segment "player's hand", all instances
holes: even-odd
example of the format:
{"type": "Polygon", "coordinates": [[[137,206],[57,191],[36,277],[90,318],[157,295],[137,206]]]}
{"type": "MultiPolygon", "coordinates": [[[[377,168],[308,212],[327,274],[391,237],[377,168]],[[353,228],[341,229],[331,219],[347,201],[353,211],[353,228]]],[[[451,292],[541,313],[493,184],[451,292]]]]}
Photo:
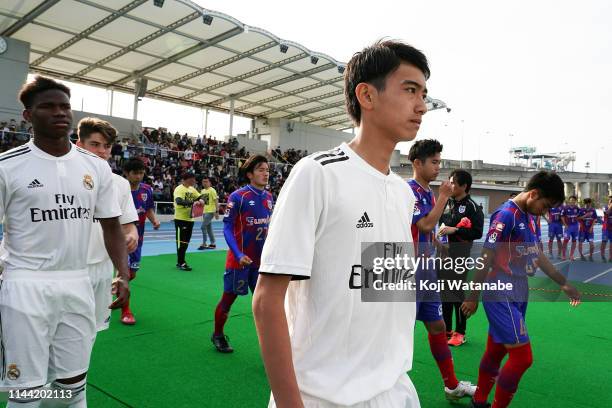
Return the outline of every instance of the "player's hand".
{"type": "Polygon", "coordinates": [[[252,260],[246,255],[245,255],[240,258],[239,263],[242,267],[250,265],[252,262],[252,260]]]}
{"type": "Polygon", "coordinates": [[[452,185],[450,181],[446,180],[442,181],[439,187],[439,196],[442,197],[448,198],[452,193],[452,185]]]}
{"type": "Polygon", "coordinates": [[[561,286],[561,288],[566,295],[567,295],[570,300],[570,304],[575,307],[579,305],[581,303],[580,298],[581,297],[580,293],[575,287],[568,283],[564,284],[566,285],[561,286]]]}
{"type": "Polygon", "coordinates": [[[461,308],[462,312],[468,317],[470,317],[476,313],[478,306],[478,302],[476,301],[467,301],[467,300],[462,303],[461,308]]]}
{"type": "Polygon", "coordinates": [[[438,236],[446,235],[450,235],[454,234],[457,230],[457,227],[445,226],[439,229],[438,236]]]}
{"type": "Polygon", "coordinates": [[[138,236],[137,234],[133,234],[129,233],[131,234],[126,234],[125,239],[126,237],[126,245],[128,253],[132,253],[133,252],[137,249],[138,245],[138,236]]]}
{"type": "Polygon", "coordinates": [[[153,222],[153,227],[156,231],[157,230],[159,229],[161,224],[160,223],[156,218],[153,222]]]}
{"type": "Polygon", "coordinates": [[[118,277],[113,280],[112,285],[112,294],[118,297],[109,305],[109,309],[116,309],[124,306],[128,300],[130,296],[129,282],[123,278],[118,277]]]}

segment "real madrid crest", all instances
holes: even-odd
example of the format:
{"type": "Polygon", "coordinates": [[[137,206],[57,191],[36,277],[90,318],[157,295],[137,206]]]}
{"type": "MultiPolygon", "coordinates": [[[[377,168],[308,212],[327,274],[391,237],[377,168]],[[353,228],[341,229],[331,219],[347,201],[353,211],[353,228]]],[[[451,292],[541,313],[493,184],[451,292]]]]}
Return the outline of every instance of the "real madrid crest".
{"type": "Polygon", "coordinates": [[[83,183],[84,187],[88,190],[92,190],[94,187],[94,182],[92,176],[91,176],[87,174],[83,176],[83,183]]]}
{"type": "Polygon", "coordinates": [[[7,378],[10,380],[17,380],[20,376],[20,370],[18,369],[16,364],[10,364],[8,365],[7,374],[7,378]]]}

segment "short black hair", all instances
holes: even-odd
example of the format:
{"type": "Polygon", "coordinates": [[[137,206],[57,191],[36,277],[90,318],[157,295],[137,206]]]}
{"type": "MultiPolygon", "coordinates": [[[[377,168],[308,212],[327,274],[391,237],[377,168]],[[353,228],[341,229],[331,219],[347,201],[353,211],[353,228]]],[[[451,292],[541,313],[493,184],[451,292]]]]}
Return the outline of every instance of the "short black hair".
{"type": "Polygon", "coordinates": [[[197,176],[191,171],[186,171],[182,173],[181,178],[182,180],[186,180],[191,178],[195,178],[197,176]]]}
{"type": "Polygon", "coordinates": [[[583,201],[584,204],[592,204],[592,199],[590,198],[585,198],[583,201]]]}
{"type": "Polygon", "coordinates": [[[467,171],[463,169],[455,169],[449,174],[449,179],[452,178],[454,183],[460,186],[466,186],[466,193],[469,193],[472,183],[472,178],[471,174],[467,171]]]}
{"type": "Polygon", "coordinates": [[[244,163],[240,168],[239,173],[239,177],[244,180],[248,181],[247,173],[253,173],[256,167],[261,163],[268,163],[268,159],[264,156],[260,154],[255,154],[257,155],[250,156],[244,163]]]}
{"type": "Polygon", "coordinates": [[[423,139],[415,142],[411,147],[409,151],[408,158],[412,163],[417,159],[423,162],[425,162],[427,158],[432,157],[439,153],[441,153],[443,149],[443,145],[438,141],[434,139],[423,139]]]}
{"type": "Polygon", "coordinates": [[[36,95],[49,90],[59,90],[65,93],[70,98],[71,95],[70,90],[67,86],[52,79],[41,76],[36,76],[33,81],[25,84],[21,89],[18,95],[18,97],[25,109],[29,109],[33,106],[36,95]]]}
{"type": "Polygon", "coordinates": [[[564,185],[563,181],[557,173],[550,171],[540,171],[531,177],[526,186],[524,191],[537,190],[542,198],[544,198],[552,200],[552,205],[555,206],[560,204],[565,200],[564,185]]]}
{"type": "Polygon", "coordinates": [[[347,64],[344,74],[344,89],[346,108],[349,115],[357,125],[361,120],[361,108],[355,92],[357,85],[361,83],[371,83],[379,91],[384,91],[386,78],[398,68],[402,62],[412,65],[421,70],[427,80],[430,75],[429,65],[425,55],[419,50],[399,40],[380,40],[375,43],[354,54],[347,64]]]}
{"type": "Polygon", "coordinates": [[[144,163],[141,159],[137,158],[130,158],[124,163],[123,168],[124,173],[128,173],[132,171],[137,171],[146,170],[145,164],[144,163]]]}
{"type": "Polygon", "coordinates": [[[575,195],[570,195],[567,199],[569,200],[573,198],[575,200],[577,200],[577,196],[575,195]]]}

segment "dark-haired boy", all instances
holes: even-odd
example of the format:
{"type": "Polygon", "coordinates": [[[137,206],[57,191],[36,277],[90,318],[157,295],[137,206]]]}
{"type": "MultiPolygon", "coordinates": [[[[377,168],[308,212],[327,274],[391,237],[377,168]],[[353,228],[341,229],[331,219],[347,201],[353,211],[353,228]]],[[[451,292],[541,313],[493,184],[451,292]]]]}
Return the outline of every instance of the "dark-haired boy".
{"type": "MultiPolygon", "coordinates": [[[[94,290],[96,309],[96,324],[97,332],[108,329],[110,322],[111,312],[108,306],[112,301],[111,288],[114,268],[111,260],[105,248],[103,235],[97,219],[94,219],[94,225],[89,243],[88,256],[88,266],[90,278],[94,290]]],[[[77,127],[78,140],[77,145],[106,161],[110,160],[112,145],[118,133],[110,123],[100,119],[87,117],[81,120],[77,127]]],[[[117,200],[122,213],[119,219],[126,238],[127,250],[130,254],[137,248],[138,240],[138,232],[134,224],[138,218],[130,193],[129,181],[113,172],[112,177],[117,200]]],[[[130,303],[128,299],[123,308],[130,303]]]]}
{"type": "Polygon", "coordinates": [[[299,408],[306,406],[419,407],[418,395],[407,373],[412,368],[413,338],[416,309],[414,302],[362,302],[358,292],[349,285],[351,274],[361,263],[361,246],[368,242],[406,242],[412,247],[410,228],[415,198],[405,180],[390,170],[390,160],[397,142],[414,140],[427,109],[425,102],[427,94],[426,81],[430,73],[426,57],[418,50],[402,42],[389,40],[378,42],[353,55],[344,72],[347,111],[358,128],[354,139],[326,152],[318,152],[300,160],[293,168],[279,195],[262,255],[259,280],[253,298],[253,312],[266,371],[272,391],[270,407],[299,408]]]}
{"type": "Polygon", "coordinates": [[[4,267],[0,292],[0,313],[2,317],[2,360],[5,364],[0,381],[0,390],[22,390],[9,396],[8,408],[36,406],[40,403],[40,388],[50,382],[55,395],[65,397],[55,403],[75,407],[86,406],[85,386],[91,351],[96,332],[94,295],[87,268],[87,248],[94,217],[99,219],[106,248],[118,273],[113,285],[118,297],[109,307],[118,308],[129,298],[129,277],[125,239],[118,219],[121,214],[113,187],[110,166],[98,157],[70,143],[69,136],[72,129],[72,116],[69,87],[50,79],[38,76],[22,88],[19,98],[24,106],[23,118],[32,124],[35,137],[24,145],[0,154],[0,218],[5,218],[2,259],[4,267]]]}
{"type": "Polygon", "coordinates": [[[577,196],[571,195],[568,200],[562,211],[562,220],[564,227],[564,236],[562,254],[562,260],[566,261],[568,243],[571,238],[571,248],[569,258],[570,262],[574,260],[574,253],[576,246],[576,242],[579,237],[579,220],[578,222],[579,209],[577,205],[577,196]]]}
{"type": "MultiPolygon", "coordinates": [[[[150,186],[142,182],[145,174],[145,166],[142,160],[138,158],[131,158],[125,162],[123,168],[124,174],[129,183],[133,202],[138,215],[137,229],[138,233],[138,242],[136,250],[129,254],[130,280],[134,279],[137,273],[140,268],[140,264],[144,239],[145,225],[146,219],[149,219],[155,230],[159,229],[160,225],[155,213],[155,207],[153,199],[153,190],[150,186]]],[[[133,325],[136,321],[128,301],[122,308],[121,319],[122,324],[133,325]]]]}
{"type": "Polygon", "coordinates": [[[268,183],[269,175],[269,166],[268,161],[263,155],[255,155],[248,158],[240,169],[241,175],[250,183],[230,194],[224,218],[224,236],[229,248],[226,261],[226,269],[224,275],[224,291],[222,297],[215,310],[215,330],[210,340],[219,352],[228,353],[233,351],[223,330],[228,317],[231,306],[236,299],[238,295],[248,295],[249,288],[253,294],[257,281],[261,255],[268,229],[269,220],[273,206],[272,195],[265,189],[268,183]]]}
{"type": "Polygon", "coordinates": [[[583,242],[587,241],[589,244],[589,261],[593,261],[594,245],[594,233],[593,231],[597,215],[595,210],[592,206],[592,200],[588,198],[583,199],[584,207],[579,209],[579,214],[577,218],[579,222],[579,252],[581,260],[585,261],[586,259],[583,253],[583,242]]]}
{"type": "MultiPolygon", "coordinates": [[[[472,175],[464,169],[454,169],[449,176],[452,187],[452,193],[447,206],[449,210],[442,215],[441,221],[446,225],[439,230],[439,236],[447,236],[448,242],[448,254],[451,259],[466,259],[470,257],[473,241],[481,238],[483,233],[484,215],[482,209],[471,197],[469,193],[472,185],[472,175]]],[[[461,305],[464,299],[464,289],[452,289],[447,285],[442,292],[443,312],[447,332],[450,336],[448,345],[455,347],[460,346],[466,342],[467,318],[461,310],[461,305]],[[453,331],[453,314],[455,318],[455,328],[453,331]]],[[[441,279],[465,282],[468,273],[457,273],[453,270],[441,269],[439,273],[441,279]]]]}
{"type": "MultiPolygon", "coordinates": [[[[476,271],[474,283],[503,284],[505,288],[483,290],[483,304],[489,324],[489,334],[486,349],[480,364],[477,390],[472,403],[474,407],[488,407],[487,398],[496,381],[497,385],[493,404],[493,408],[503,408],[509,405],[518,387],[520,379],[532,363],[532,352],[525,322],[529,289],[527,276],[538,267],[561,287],[562,291],[570,298],[573,306],[579,304],[580,294],[551,263],[538,246],[533,216],[543,215],[548,209],[562,203],[564,196],[564,186],[560,177],[552,172],[540,171],[529,180],[525,189],[513,199],[506,202],[493,213],[482,253],[484,267],[476,271]],[[507,353],[508,359],[500,371],[500,364],[507,353]]],[[[477,309],[480,290],[473,290],[462,307],[467,316],[472,316],[477,309]]]]}
{"type": "MultiPolygon", "coordinates": [[[[413,178],[408,181],[415,197],[415,204],[412,222],[412,236],[416,250],[415,255],[424,259],[433,257],[435,253],[435,228],[452,192],[451,182],[443,181],[439,188],[438,200],[436,200],[433,192],[430,188],[430,183],[436,180],[440,170],[441,154],[443,147],[437,140],[426,139],[417,141],[411,146],[408,157],[413,167],[413,178]]],[[[419,291],[419,281],[428,280],[432,282],[438,281],[436,268],[426,264],[418,268],[416,272],[417,290],[417,320],[422,321],[426,328],[431,352],[442,376],[446,398],[453,401],[465,397],[471,397],[477,388],[468,381],[458,381],[455,373],[452,355],[449,348],[442,308],[440,293],[436,291],[419,291]]]]}
{"type": "Polygon", "coordinates": [[[192,208],[194,203],[199,202],[200,205],[205,205],[201,195],[195,187],[196,182],[196,178],[194,173],[187,171],[181,175],[182,181],[175,189],[173,194],[175,211],[174,220],[176,232],[177,254],[177,269],[190,272],[193,268],[186,263],[186,254],[192,234],[195,219],[192,216],[192,208]]]}
{"type": "Polygon", "coordinates": [[[601,257],[603,262],[606,262],[606,244],[610,241],[609,254],[608,260],[612,263],[612,196],[609,196],[607,205],[604,209],[602,232],[602,241],[600,247],[600,251],[601,257]]]}

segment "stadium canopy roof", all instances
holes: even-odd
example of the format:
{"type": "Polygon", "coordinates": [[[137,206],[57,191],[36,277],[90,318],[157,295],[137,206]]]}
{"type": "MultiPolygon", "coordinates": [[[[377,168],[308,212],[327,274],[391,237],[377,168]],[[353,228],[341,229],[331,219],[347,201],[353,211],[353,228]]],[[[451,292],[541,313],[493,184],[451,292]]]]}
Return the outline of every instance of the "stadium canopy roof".
{"type": "Polygon", "coordinates": [[[0,5],[0,35],[31,43],[30,71],[63,79],[134,94],[135,79],[143,77],[148,80],[147,97],[204,108],[230,111],[233,99],[235,113],[254,117],[285,118],[336,129],[343,129],[353,126],[344,109],[342,73],[346,65],[325,54],[312,51],[297,43],[281,39],[263,29],[246,25],[231,16],[204,8],[188,0],[1,0],[0,5]]]}

